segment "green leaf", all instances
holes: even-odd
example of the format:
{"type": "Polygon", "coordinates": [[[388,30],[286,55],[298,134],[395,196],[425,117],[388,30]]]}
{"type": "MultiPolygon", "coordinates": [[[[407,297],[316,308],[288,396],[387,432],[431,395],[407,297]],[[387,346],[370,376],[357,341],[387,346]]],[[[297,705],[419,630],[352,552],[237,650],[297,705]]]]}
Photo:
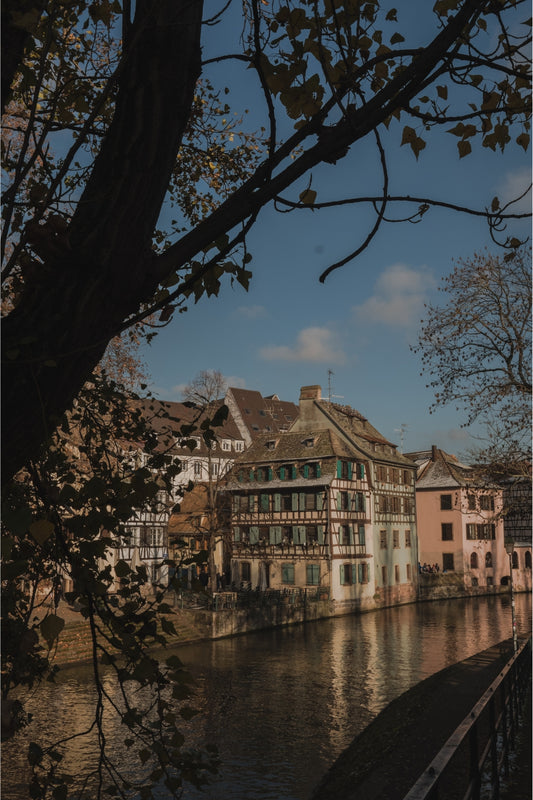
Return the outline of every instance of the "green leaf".
{"type": "Polygon", "coordinates": [[[65,620],[62,618],[54,614],[48,614],[41,622],[39,626],[41,633],[47,644],[49,649],[51,649],[65,625],[65,620]]]}
{"type": "Polygon", "coordinates": [[[52,535],[54,533],[55,527],[53,523],[48,520],[42,519],[32,523],[29,527],[29,530],[34,539],[42,546],[52,535]]]}

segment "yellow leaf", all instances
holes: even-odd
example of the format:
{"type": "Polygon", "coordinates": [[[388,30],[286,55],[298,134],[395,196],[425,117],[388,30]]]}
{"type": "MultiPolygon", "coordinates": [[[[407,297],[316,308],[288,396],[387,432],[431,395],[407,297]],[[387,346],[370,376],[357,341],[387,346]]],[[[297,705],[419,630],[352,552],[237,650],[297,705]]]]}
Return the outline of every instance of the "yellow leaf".
{"type": "Polygon", "coordinates": [[[299,198],[301,202],[305,204],[310,205],[314,204],[317,194],[315,190],[307,189],[300,193],[299,198]]]}

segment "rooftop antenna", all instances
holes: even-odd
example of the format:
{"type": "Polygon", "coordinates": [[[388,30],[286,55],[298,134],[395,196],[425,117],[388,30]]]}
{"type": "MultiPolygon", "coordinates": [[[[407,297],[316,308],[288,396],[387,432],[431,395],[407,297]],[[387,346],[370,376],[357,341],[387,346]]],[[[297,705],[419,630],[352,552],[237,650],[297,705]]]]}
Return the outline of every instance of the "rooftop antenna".
{"type": "Polygon", "coordinates": [[[331,402],[331,399],[334,398],[342,399],[345,397],[333,394],[332,393],[331,378],[334,374],[334,372],[330,369],[328,369],[328,402],[331,402]]]}
{"type": "Polygon", "coordinates": [[[400,433],[400,453],[403,454],[404,442],[404,434],[408,427],[408,425],[404,423],[401,423],[401,425],[399,429],[394,429],[394,432],[396,432],[400,433]]]}

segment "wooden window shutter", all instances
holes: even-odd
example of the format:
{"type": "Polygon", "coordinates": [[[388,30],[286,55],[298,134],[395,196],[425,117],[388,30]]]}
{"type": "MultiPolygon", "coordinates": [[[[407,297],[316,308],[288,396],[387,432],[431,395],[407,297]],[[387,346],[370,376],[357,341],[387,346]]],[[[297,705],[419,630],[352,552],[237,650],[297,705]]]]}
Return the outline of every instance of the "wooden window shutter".
{"type": "Polygon", "coordinates": [[[345,585],[346,581],[345,565],[341,563],[340,568],[340,581],[341,585],[345,585]]]}
{"type": "Polygon", "coordinates": [[[348,468],[348,479],[351,480],[352,478],[352,463],[353,462],[349,461],[347,466],[348,468]]]}
{"type": "Polygon", "coordinates": [[[291,470],[291,477],[292,479],[296,479],[297,477],[297,469],[295,465],[292,465],[291,470]]]}
{"type": "Polygon", "coordinates": [[[337,494],[337,510],[340,511],[341,509],[341,494],[339,491],[337,494]]]}
{"type": "Polygon", "coordinates": [[[303,511],[304,510],[306,509],[306,497],[305,493],[299,493],[299,509],[303,511]]]}
{"type": "Polygon", "coordinates": [[[250,544],[257,544],[259,540],[259,528],[256,526],[252,526],[250,527],[249,538],[250,544]]]}
{"type": "Polygon", "coordinates": [[[294,511],[298,511],[298,493],[294,492],[293,492],[291,496],[292,510],[294,511]]]}
{"type": "Polygon", "coordinates": [[[365,529],[364,525],[360,524],[358,528],[358,536],[359,544],[364,546],[366,544],[365,537],[365,529]]]}
{"type": "Polygon", "coordinates": [[[274,497],[274,511],[280,512],[281,508],[281,494],[279,493],[275,493],[273,497],[274,497]]]}
{"type": "Polygon", "coordinates": [[[356,584],[357,582],[357,572],[358,566],[357,564],[353,564],[351,565],[352,579],[352,584],[356,584]]]}
{"type": "Polygon", "coordinates": [[[303,467],[303,477],[305,478],[309,478],[309,465],[307,464],[306,463],[303,467]]]}
{"type": "Polygon", "coordinates": [[[353,529],[353,525],[349,523],[348,528],[349,540],[349,544],[352,545],[354,544],[353,529]]]}
{"type": "Polygon", "coordinates": [[[318,543],[322,546],[325,542],[324,525],[318,525],[317,528],[317,535],[318,543]]]}
{"type": "Polygon", "coordinates": [[[281,480],[284,480],[286,476],[286,467],[282,466],[281,468],[280,466],[279,475],[281,480]]]}
{"type": "Polygon", "coordinates": [[[365,475],[365,467],[363,463],[361,463],[358,465],[359,469],[359,477],[362,481],[364,479],[365,475]]]}
{"type": "Polygon", "coordinates": [[[241,527],[238,526],[234,527],[234,541],[237,542],[241,541],[241,533],[240,528],[241,527]]]}
{"type": "Polygon", "coordinates": [[[364,582],[364,569],[365,565],[361,563],[361,564],[358,565],[359,578],[359,582],[362,583],[364,582]]]}
{"type": "Polygon", "coordinates": [[[318,510],[322,510],[323,508],[323,496],[322,492],[318,492],[316,495],[316,509],[318,510]]]}
{"type": "Polygon", "coordinates": [[[282,532],[281,526],[271,526],[269,529],[269,538],[270,544],[281,544],[282,532]]]}
{"type": "Polygon", "coordinates": [[[249,476],[250,481],[254,481],[254,470],[252,469],[250,469],[249,476]]]}
{"type": "Polygon", "coordinates": [[[267,494],[261,494],[261,510],[264,511],[268,511],[269,509],[269,497],[271,497],[267,494]]]}
{"type": "Polygon", "coordinates": [[[316,477],[319,478],[321,477],[321,465],[322,464],[318,463],[316,465],[316,477]]]}
{"type": "Polygon", "coordinates": [[[341,460],[337,460],[337,478],[341,478],[342,476],[342,464],[341,460]]]}
{"type": "Polygon", "coordinates": [[[267,475],[266,477],[267,481],[271,481],[273,478],[273,472],[272,467],[268,467],[267,470],[267,475]]]}

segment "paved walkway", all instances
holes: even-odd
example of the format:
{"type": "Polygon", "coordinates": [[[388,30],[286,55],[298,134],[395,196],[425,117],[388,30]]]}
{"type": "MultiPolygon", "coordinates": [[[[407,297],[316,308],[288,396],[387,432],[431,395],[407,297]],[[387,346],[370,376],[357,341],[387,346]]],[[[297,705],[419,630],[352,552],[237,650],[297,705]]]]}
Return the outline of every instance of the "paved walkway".
{"type": "MultiPolygon", "coordinates": [[[[425,680],[395,700],[357,737],[326,774],[312,796],[312,800],[402,800],[406,794],[456,728],[488,688],[512,654],[511,641],[502,646],[498,645],[445,669],[425,680]]],[[[520,783],[525,793],[510,793],[502,800],[529,800],[531,796],[531,784],[527,785],[527,769],[520,783]]],[[[523,748],[524,757],[531,765],[531,753],[526,744],[523,748]]],[[[450,800],[454,794],[448,790],[443,796],[450,800]]]]}

